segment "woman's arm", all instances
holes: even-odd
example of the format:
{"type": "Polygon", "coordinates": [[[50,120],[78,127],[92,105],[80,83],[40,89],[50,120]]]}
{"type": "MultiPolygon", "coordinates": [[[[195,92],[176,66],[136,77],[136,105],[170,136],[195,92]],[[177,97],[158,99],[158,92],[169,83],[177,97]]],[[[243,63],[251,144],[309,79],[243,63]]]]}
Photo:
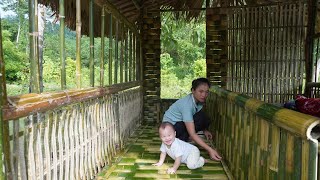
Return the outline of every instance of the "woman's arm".
{"type": "Polygon", "coordinates": [[[204,148],[204,149],[208,151],[209,154],[211,159],[219,161],[220,159],[221,161],[221,157],[217,152],[217,151],[212,148],[203,141],[201,137],[199,137],[197,133],[195,131],[195,127],[194,122],[185,122],[185,125],[190,137],[199,145],[204,148]]]}

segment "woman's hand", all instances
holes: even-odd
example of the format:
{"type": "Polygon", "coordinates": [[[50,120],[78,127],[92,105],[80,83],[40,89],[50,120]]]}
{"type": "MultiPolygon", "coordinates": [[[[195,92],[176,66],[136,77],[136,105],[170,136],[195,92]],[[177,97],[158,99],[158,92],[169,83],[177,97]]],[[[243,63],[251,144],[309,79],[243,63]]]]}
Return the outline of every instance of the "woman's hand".
{"type": "Polygon", "coordinates": [[[220,161],[222,158],[218,153],[216,150],[212,149],[208,152],[211,159],[216,161],[220,161]]]}
{"type": "Polygon", "coordinates": [[[213,136],[211,132],[207,130],[205,130],[203,131],[205,136],[207,140],[212,140],[213,136]]]}

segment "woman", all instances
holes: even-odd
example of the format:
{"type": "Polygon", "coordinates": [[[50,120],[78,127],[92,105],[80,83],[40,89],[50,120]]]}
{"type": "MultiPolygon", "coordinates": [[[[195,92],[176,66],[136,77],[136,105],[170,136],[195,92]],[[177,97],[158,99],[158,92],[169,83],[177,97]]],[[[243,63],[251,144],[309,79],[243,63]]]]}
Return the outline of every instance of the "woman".
{"type": "Polygon", "coordinates": [[[199,131],[203,131],[207,139],[212,139],[212,134],[208,131],[209,121],[208,119],[202,110],[203,105],[205,102],[209,92],[210,84],[209,80],[205,78],[200,78],[193,80],[191,89],[192,93],[178,100],[173,104],[169,108],[165,113],[163,118],[163,122],[169,122],[173,124],[176,132],[176,137],[184,141],[188,141],[189,137],[199,145],[208,151],[210,158],[217,161],[221,160],[221,156],[217,152],[217,151],[212,148],[204,142],[202,138],[196,133],[199,131]]]}

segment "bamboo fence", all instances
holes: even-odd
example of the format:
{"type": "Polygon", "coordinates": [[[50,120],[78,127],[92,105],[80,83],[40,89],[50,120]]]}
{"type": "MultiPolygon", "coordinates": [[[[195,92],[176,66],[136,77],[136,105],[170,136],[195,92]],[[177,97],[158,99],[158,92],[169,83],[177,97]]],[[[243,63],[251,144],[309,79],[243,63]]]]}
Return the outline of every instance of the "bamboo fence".
{"type": "MultiPolygon", "coordinates": [[[[52,109],[43,111],[40,110],[28,116],[10,120],[10,116],[5,116],[9,121],[5,121],[11,126],[7,143],[9,150],[9,154],[7,154],[8,179],[92,179],[105,165],[110,164],[112,158],[122,147],[123,142],[140,123],[142,116],[142,88],[136,87],[89,98],[75,102],[69,101],[70,104],[61,104],[52,109]]],[[[25,99],[24,105],[18,105],[18,109],[33,103],[25,99]]],[[[54,103],[54,97],[50,101],[54,103]]]]}
{"type": "Polygon", "coordinates": [[[313,129],[320,124],[319,118],[275,106],[247,96],[222,89],[218,87],[212,87],[208,98],[206,110],[209,116],[213,121],[212,125],[215,132],[216,142],[216,146],[235,179],[317,179],[318,141],[316,138],[320,134],[313,129]]]}
{"type": "Polygon", "coordinates": [[[307,37],[308,13],[308,7],[306,1],[292,2],[259,6],[246,6],[217,8],[207,9],[207,76],[214,84],[218,84],[234,92],[240,92],[252,97],[271,103],[282,103],[295,97],[295,95],[303,93],[303,81],[306,77],[306,51],[305,42],[307,37]]]}

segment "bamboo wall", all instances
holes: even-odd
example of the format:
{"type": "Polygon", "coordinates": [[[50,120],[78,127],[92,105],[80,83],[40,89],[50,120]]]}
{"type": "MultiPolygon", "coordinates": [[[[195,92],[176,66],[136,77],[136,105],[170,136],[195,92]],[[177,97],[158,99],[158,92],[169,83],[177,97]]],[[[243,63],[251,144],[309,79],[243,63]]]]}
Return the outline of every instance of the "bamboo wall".
{"type": "MultiPolygon", "coordinates": [[[[110,163],[111,159],[120,149],[124,141],[136,127],[140,124],[142,117],[142,91],[141,87],[134,88],[114,93],[110,93],[98,98],[98,97],[75,103],[64,106],[60,106],[51,110],[41,112],[36,112],[32,115],[20,118],[14,120],[6,121],[11,128],[6,140],[6,161],[8,169],[8,179],[92,179],[101,168],[110,163]]],[[[25,106],[28,106],[28,99],[25,99],[25,106]]],[[[55,99],[50,102],[55,102],[55,99]]]]}
{"type": "Polygon", "coordinates": [[[312,116],[303,114],[295,111],[277,107],[247,96],[222,89],[218,87],[212,87],[208,98],[206,110],[209,116],[213,121],[212,127],[214,128],[216,146],[235,179],[250,179],[254,180],[259,179],[308,179],[313,180],[317,178],[318,146],[318,142],[316,138],[319,134],[314,127],[320,125],[320,119],[312,116]]]}
{"type": "MultiPolygon", "coordinates": [[[[240,7],[230,7],[223,10],[214,12],[215,9],[207,10],[209,20],[211,19],[211,25],[207,25],[207,32],[213,32],[220,33],[218,42],[212,37],[207,34],[207,41],[218,44],[212,50],[218,52],[213,56],[206,57],[208,61],[222,69],[215,68],[207,75],[216,74],[221,81],[225,80],[226,88],[232,91],[239,92],[264,101],[272,103],[281,103],[293,98],[297,94],[303,93],[303,82],[305,70],[305,46],[307,19],[307,7],[304,1],[294,3],[286,3],[264,6],[240,7]],[[225,44],[227,44],[227,57],[219,57],[219,55],[225,51],[225,44]],[[223,36],[224,28],[224,24],[226,27],[226,37],[223,36]],[[223,72],[227,69],[227,73],[223,72]],[[225,14],[228,17],[224,18],[225,14]]],[[[224,81],[218,84],[224,85],[224,81]]]]}
{"type": "Polygon", "coordinates": [[[227,52],[228,54],[227,47],[227,26],[226,19],[227,17],[225,8],[212,8],[206,10],[206,57],[207,73],[207,77],[213,85],[219,85],[225,87],[227,82],[226,78],[227,74],[227,52]]]}
{"type": "Polygon", "coordinates": [[[143,76],[144,98],[144,121],[155,122],[157,118],[157,108],[160,101],[160,57],[161,50],[160,47],[160,37],[161,29],[160,11],[156,12],[144,12],[142,22],[143,20],[142,31],[142,43],[143,65],[143,76]]]}

